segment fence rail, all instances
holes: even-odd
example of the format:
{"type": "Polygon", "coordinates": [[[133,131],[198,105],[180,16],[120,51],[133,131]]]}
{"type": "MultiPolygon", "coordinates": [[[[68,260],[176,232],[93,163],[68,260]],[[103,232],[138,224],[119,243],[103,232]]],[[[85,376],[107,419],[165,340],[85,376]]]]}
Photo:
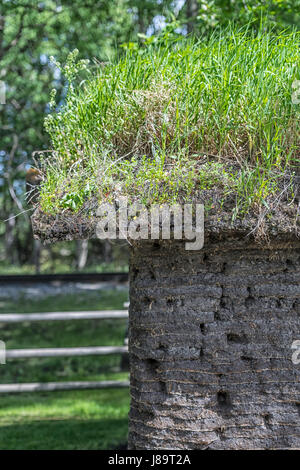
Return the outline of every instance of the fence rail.
{"type": "Polygon", "coordinates": [[[128,348],[125,346],[101,346],[97,347],[59,348],[50,348],[28,349],[12,349],[6,351],[6,358],[17,358],[15,359],[24,358],[51,357],[64,357],[77,356],[100,355],[108,355],[128,352],[128,348]]]}
{"type": "Polygon", "coordinates": [[[111,381],[85,381],[63,382],[34,383],[10,384],[0,384],[0,393],[17,393],[24,392],[47,391],[67,390],[88,389],[94,389],[117,388],[124,388],[129,386],[129,381],[120,381],[115,380],[111,381]]]}
{"type": "Polygon", "coordinates": [[[80,273],[58,274],[44,274],[22,275],[0,275],[0,284],[29,284],[58,282],[107,282],[111,281],[116,283],[128,281],[128,273],[124,272],[119,272],[117,273],[113,272],[111,273],[80,273]]]}
{"type": "Polygon", "coordinates": [[[128,318],[128,311],[122,310],[116,310],[112,311],[94,311],[72,312],[47,312],[43,313],[23,314],[0,314],[0,323],[13,323],[17,322],[40,321],[54,321],[71,320],[94,319],[115,319],[128,318]]]}
{"type": "MultiPolygon", "coordinates": [[[[61,357],[76,356],[99,355],[122,354],[124,358],[124,355],[128,354],[128,347],[126,346],[104,346],[86,347],[64,348],[15,349],[6,350],[6,358],[13,359],[43,357],[61,357]]],[[[0,314],[0,322],[5,323],[11,323],[33,321],[56,321],[71,320],[94,319],[120,319],[128,317],[128,310],[115,310],[113,311],[96,311],[74,312],[55,312],[24,314],[0,314]]],[[[33,383],[9,384],[0,384],[0,393],[13,393],[43,391],[68,390],[83,389],[123,388],[129,386],[129,381],[85,381],[63,382],[33,383]]]]}

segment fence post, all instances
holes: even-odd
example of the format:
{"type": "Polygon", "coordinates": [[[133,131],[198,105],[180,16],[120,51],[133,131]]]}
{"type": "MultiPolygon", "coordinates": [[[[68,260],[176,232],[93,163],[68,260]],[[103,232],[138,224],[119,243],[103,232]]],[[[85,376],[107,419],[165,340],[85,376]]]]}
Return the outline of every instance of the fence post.
{"type": "Polygon", "coordinates": [[[5,342],[0,340],[0,364],[6,364],[6,347],[5,342]]]}

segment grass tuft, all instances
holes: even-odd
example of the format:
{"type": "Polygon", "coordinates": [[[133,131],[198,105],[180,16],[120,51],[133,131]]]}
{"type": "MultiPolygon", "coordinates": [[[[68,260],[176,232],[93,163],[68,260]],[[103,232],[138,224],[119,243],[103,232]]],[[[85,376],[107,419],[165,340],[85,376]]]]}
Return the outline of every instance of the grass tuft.
{"type": "Polygon", "coordinates": [[[97,203],[112,199],[121,194],[145,204],[190,201],[205,191],[217,187],[220,191],[220,199],[232,195],[236,202],[235,212],[244,213],[251,208],[271,205],[282,190],[282,177],[289,179],[283,189],[291,201],[296,193],[294,187],[300,162],[299,141],[300,105],[292,102],[293,85],[300,76],[300,36],[298,32],[275,34],[271,32],[250,33],[247,29],[237,30],[230,28],[200,39],[182,38],[165,41],[149,41],[140,49],[128,50],[118,62],[99,67],[96,73],[78,87],[70,86],[66,102],[60,110],[46,118],[46,129],[50,134],[53,146],[52,156],[43,162],[45,178],[41,188],[40,203],[43,210],[51,214],[67,210],[78,211],[94,198],[97,203]]]}

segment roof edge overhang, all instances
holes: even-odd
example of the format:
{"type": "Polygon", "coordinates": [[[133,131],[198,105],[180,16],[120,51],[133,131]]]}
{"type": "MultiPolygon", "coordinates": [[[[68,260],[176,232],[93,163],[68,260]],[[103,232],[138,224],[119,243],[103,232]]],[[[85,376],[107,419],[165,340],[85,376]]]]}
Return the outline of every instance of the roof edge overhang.
{"type": "MultiPolygon", "coordinates": [[[[228,239],[232,238],[237,239],[254,240],[260,243],[269,243],[273,240],[278,240],[296,242],[300,240],[300,218],[297,209],[293,209],[286,207],[285,210],[278,211],[270,217],[264,217],[260,214],[249,214],[242,218],[237,218],[232,222],[232,211],[224,212],[208,213],[204,219],[204,231],[205,237],[224,239],[228,239]]],[[[100,220],[99,217],[85,213],[74,213],[70,211],[66,211],[56,215],[50,215],[45,213],[37,206],[31,218],[33,230],[34,238],[41,240],[44,244],[48,244],[63,241],[90,239],[97,239],[97,225],[100,220]]]]}

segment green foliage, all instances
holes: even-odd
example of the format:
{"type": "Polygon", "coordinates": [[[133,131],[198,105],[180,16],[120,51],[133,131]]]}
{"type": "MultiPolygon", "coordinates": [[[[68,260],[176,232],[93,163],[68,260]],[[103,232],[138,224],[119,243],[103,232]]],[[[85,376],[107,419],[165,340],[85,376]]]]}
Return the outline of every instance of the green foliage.
{"type": "MultiPolygon", "coordinates": [[[[0,236],[1,243],[7,243],[1,253],[12,263],[28,261],[32,252],[32,241],[30,221],[31,212],[23,212],[28,209],[25,199],[25,173],[30,165],[34,165],[39,151],[49,148],[49,138],[43,127],[44,115],[48,112],[49,90],[54,87],[56,95],[52,94],[51,105],[59,107],[65,98],[67,85],[65,76],[60,72],[58,65],[51,62],[50,57],[54,55],[58,63],[64,61],[70,50],[77,48],[80,52],[80,60],[91,60],[93,69],[95,63],[104,63],[120,53],[119,46],[135,38],[138,33],[144,33],[152,23],[155,15],[164,14],[171,4],[172,0],[164,0],[164,5],[159,4],[156,0],[88,0],[84,2],[77,0],[65,0],[61,2],[50,0],[39,2],[35,0],[0,1],[0,80],[6,84],[6,105],[0,104],[0,169],[0,219],[3,221],[17,214],[22,213],[16,220],[11,230],[12,244],[8,246],[7,238],[4,237],[5,227],[1,227],[0,236]]],[[[68,70],[64,70],[64,75],[68,78],[68,70]]],[[[86,75],[82,70],[82,79],[86,75]]]]}
{"type": "Polygon", "coordinates": [[[195,189],[204,190],[219,184],[225,194],[236,193],[239,206],[245,208],[262,203],[275,194],[278,177],[288,171],[292,172],[299,164],[299,110],[291,101],[292,84],[299,76],[299,33],[282,32],[278,35],[268,32],[253,33],[249,29],[220,31],[200,40],[181,38],[171,27],[166,34],[163,30],[158,40],[147,39],[143,47],[126,50],[126,55],[117,62],[98,68],[97,73],[75,89],[71,89],[64,106],[46,122],[54,150],[51,159],[44,162],[47,176],[41,191],[41,204],[44,211],[55,212],[67,208],[78,211],[92,195],[101,201],[125,194],[146,204],[189,200],[195,193],[195,189]]]}
{"type": "MultiPolygon", "coordinates": [[[[243,26],[250,23],[251,28],[258,30],[262,23],[267,27],[279,32],[286,28],[295,27],[300,28],[300,0],[236,0],[232,1],[226,0],[193,0],[197,5],[197,13],[193,21],[193,28],[196,32],[200,32],[205,35],[218,26],[226,27],[230,21],[234,21],[238,26],[243,26]]],[[[187,14],[186,8],[189,2],[187,1],[181,13],[182,18],[187,14]]],[[[187,21],[192,21],[188,17],[187,21]]]]}

